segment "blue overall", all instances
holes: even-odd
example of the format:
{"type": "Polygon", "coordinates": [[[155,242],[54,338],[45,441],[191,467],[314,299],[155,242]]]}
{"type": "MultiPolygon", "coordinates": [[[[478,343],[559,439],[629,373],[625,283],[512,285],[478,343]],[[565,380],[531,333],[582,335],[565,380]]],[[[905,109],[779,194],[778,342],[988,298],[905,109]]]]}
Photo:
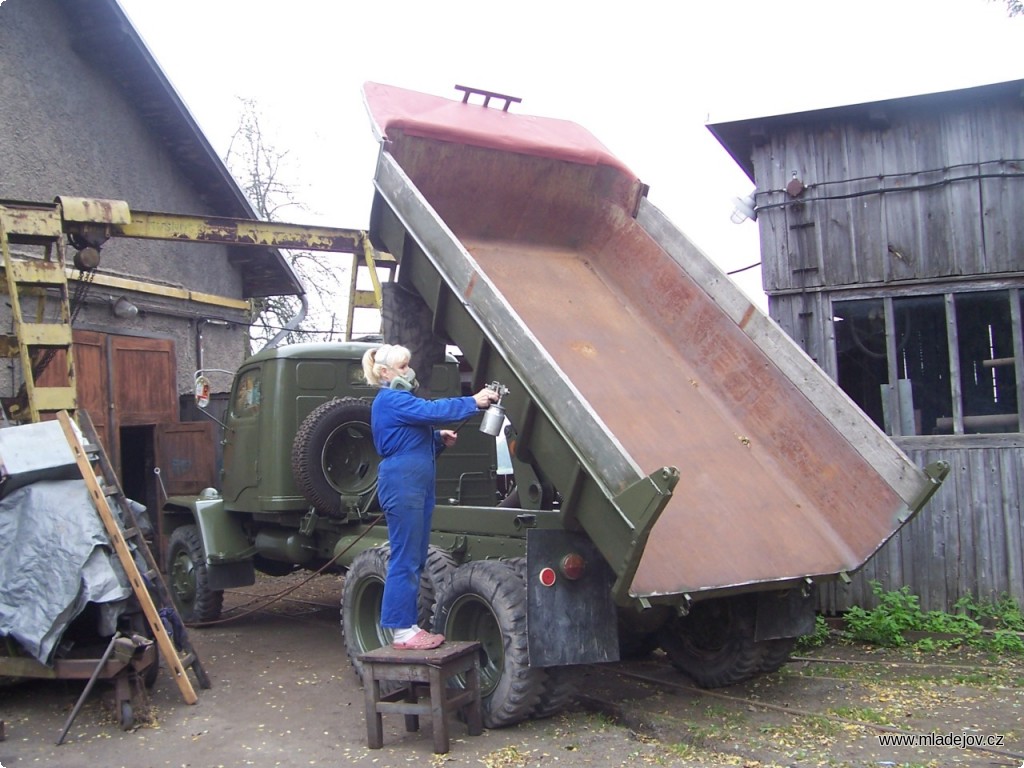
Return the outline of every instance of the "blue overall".
{"type": "Polygon", "coordinates": [[[378,477],[378,495],[386,520],[391,550],[381,609],[381,627],[394,629],[407,628],[417,624],[417,600],[421,574],[426,562],[433,509],[435,505],[436,456],[444,448],[440,435],[432,425],[463,420],[478,411],[473,397],[449,398],[431,401],[420,398],[407,391],[382,388],[373,402],[371,412],[372,435],[377,452],[382,457],[378,477]]]}

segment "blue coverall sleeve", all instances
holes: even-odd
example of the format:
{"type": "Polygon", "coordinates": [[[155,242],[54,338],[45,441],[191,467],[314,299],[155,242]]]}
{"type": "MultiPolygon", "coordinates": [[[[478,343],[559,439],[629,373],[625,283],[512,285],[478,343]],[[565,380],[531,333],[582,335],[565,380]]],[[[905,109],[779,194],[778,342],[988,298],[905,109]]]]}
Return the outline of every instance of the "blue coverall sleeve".
{"type": "Polygon", "coordinates": [[[460,420],[464,419],[476,413],[478,409],[473,397],[444,398],[437,400],[427,400],[413,396],[394,398],[392,405],[397,420],[404,424],[421,426],[460,420]]]}

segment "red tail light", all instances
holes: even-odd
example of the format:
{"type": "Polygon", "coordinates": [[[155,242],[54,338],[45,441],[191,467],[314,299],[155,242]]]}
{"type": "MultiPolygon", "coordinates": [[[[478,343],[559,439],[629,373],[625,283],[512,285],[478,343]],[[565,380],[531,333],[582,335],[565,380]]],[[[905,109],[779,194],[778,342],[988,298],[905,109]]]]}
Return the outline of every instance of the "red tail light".
{"type": "Polygon", "coordinates": [[[573,580],[577,580],[583,576],[586,568],[586,563],[584,559],[581,555],[574,553],[563,556],[560,566],[561,573],[568,579],[573,580]]]}

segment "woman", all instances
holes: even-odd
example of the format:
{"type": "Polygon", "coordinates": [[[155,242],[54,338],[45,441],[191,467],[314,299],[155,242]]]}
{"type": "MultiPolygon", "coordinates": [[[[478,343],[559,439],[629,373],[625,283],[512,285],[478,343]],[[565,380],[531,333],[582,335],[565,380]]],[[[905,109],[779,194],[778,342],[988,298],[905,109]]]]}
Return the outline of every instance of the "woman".
{"type": "Polygon", "coordinates": [[[417,600],[421,574],[426,561],[435,497],[435,458],[443,448],[454,444],[458,436],[451,430],[435,430],[433,424],[464,420],[498,399],[498,393],[485,388],[473,396],[426,400],[412,395],[417,383],[414,370],[409,366],[411,354],[407,348],[396,345],[384,345],[364,353],[362,362],[365,378],[372,385],[382,387],[372,403],[371,421],[374,444],[382,459],[378,475],[378,496],[385,515],[391,549],[381,608],[381,627],[393,630],[393,647],[397,649],[431,649],[444,643],[444,635],[430,633],[417,625],[417,600]]]}

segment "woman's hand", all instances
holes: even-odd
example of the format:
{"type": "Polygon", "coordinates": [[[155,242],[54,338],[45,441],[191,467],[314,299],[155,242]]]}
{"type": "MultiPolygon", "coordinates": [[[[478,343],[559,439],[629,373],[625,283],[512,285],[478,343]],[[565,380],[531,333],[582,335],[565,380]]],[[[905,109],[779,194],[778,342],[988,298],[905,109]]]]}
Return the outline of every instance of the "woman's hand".
{"type": "Polygon", "coordinates": [[[499,395],[495,390],[485,387],[473,396],[477,406],[480,409],[487,408],[491,403],[495,402],[499,399],[499,395]]]}
{"type": "Polygon", "coordinates": [[[445,447],[451,447],[457,442],[457,435],[455,431],[451,430],[441,430],[439,431],[442,442],[445,447]]]}

